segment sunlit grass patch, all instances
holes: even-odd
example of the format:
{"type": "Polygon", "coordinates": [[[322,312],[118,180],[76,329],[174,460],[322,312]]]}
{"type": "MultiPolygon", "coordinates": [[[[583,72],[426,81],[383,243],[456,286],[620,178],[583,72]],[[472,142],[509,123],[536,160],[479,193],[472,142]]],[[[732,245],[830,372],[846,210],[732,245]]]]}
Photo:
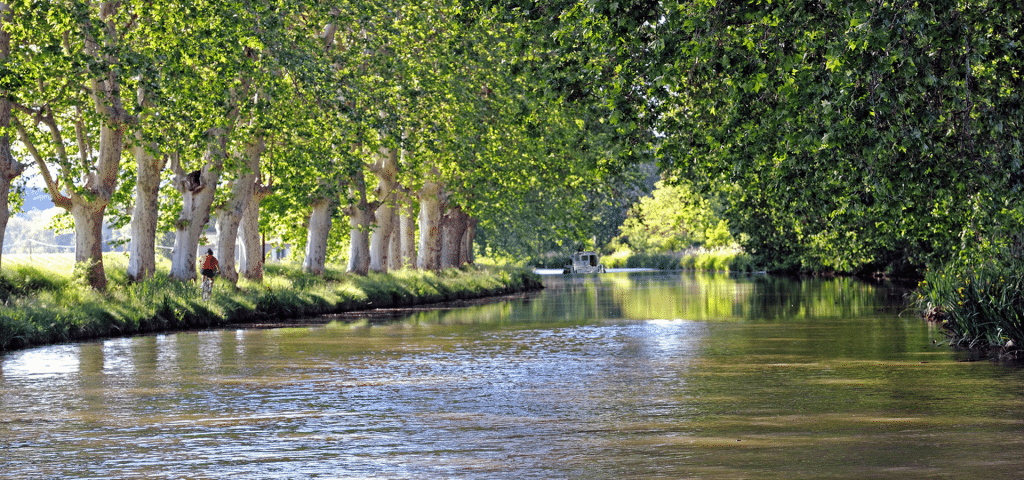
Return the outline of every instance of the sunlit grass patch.
{"type": "Polygon", "coordinates": [[[753,257],[736,247],[713,249],[695,248],[679,252],[653,253],[636,253],[625,251],[618,251],[602,258],[602,262],[609,268],[649,268],[661,270],[729,271],[734,272],[751,272],[754,268],[753,257]]]}
{"type": "Polygon", "coordinates": [[[540,288],[540,282],[530,270],[511,267],[500,267],[451,269],[439,273],[404,270],[391,274],[351,275],[334,268],[322,276],[307,275],[298,264],[275,264],[266,266],[262,283],[241,279],[235,286],[223,280],[217,281],[210,300],[202,300],[197,282],[176,282],[167,277],[168,265],[158,265],[157,274],[143,282],[129,282],[126,274],[127,260],[123,254],[113,254],[104,258],[109,283],[106,292],[98,292],[72,278],[73,259],[64,255],[55,256],[49,264],[38,266],[36,257],[30,262],[5,262],[0,282],[0,350],[91,338],[231,324],[241,324],[272,319],[299,318],[359,309],[411,305],[486,296],[506,292],[540,288]]]}

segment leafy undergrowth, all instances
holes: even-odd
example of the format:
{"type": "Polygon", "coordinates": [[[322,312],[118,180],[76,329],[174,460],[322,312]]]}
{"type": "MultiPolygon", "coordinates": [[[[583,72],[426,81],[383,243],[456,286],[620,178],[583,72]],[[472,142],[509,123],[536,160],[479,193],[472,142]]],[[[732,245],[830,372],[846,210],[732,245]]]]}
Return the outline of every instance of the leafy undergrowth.
{"type": "Polygon", "coordinates": [[[974,350],[996,350],[1001,356],[1020,357],[1021,347],[1024,343],[1024,258],[1003,252],[980,261],[960,261],[952,262],[939,269],[927,271],[918,291],[917,304],[926,319],[942,324],[951,338],[951,344],[974,350]]]}
{"type": "Polygon", "coordinates": [[[236,288],[219,280],[209,301],[202,300],[196,284],[171,281],[164,269],[148,280],[130,284],[124,272],[124,255],[114,254],[104,260],[110,283],[106,292],[93,291],[70,276],[70,262],[54,261],[6,262],[0,284],[0,351],[40,345],[116,336],[310,317],[324,314],[366,309],[416,305],[462,299],[478,298],[542,288],[538,278],[531,270],[508,267],[466,267],[437,273],[405,270],[389,274],[373,274],[363,277],[330,270],[320,277],[303,274],[297,265],[268,264],[263,283],[240,281],[236,288]]]}
{"type": "Polygon", "coordinates": [[[635,253],[626,251],[618,252],[601,259],[608,268],[650,268],[664,270],[725,271],[738,272],[750,272],[755,268],[750,255],[737,248],[708,249],[696,248],[681,252],[659,253],[635,253]]]}
{"type": "MultiPolygon", "coordinates": [[[[713,249],[695,248],[677,252],[654,253],[634,252],[627,250],[620,250],[608,255],[602,255],[599,261],[607,268],[648,268],[662,270],[683,270],[717,272],[721,271],[740,272],[752,272],[755,268],[753,258],[739,247],[713,249]]],[[[570,255],[553,255],[534,258],[527,262],[539,268],[561,268],[570,261],[570,255]]]]}

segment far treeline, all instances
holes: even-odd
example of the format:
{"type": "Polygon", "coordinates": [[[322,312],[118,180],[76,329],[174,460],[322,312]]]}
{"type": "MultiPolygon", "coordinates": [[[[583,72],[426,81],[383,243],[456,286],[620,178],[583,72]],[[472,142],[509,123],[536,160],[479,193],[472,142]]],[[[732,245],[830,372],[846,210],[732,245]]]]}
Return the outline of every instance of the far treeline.
{"type": "MultiPolygon", "coordinates": [[[[100,249],[103,218],[131,227],[129,278],[140,280],[153,275],[157,232],[174,232],[171,278],[194,279],[196,249],[209,221],[216,225],[218,253],[227,280],[262,278],[262,235],[304,248],[304,270],[320,273],[336,245],[347,245],[348,270],[360,274],[409,266],[431,270],[471,262],[475,253],[504,256],[608,243],[611,216],[622,220],[625,202],[642,166],[657,163],[663,184],[697,192],[723,218],[698,236],[736,238],[759,265],[770,270],[876,273],[912,277],[957,261],[1015,257],[1020,254],[1022,165],[1022,11],[1014,1],[605,1],[433,0],[425,2],[267,0],[127,1],[102,2],[18,0],[0,4],[0,195],[0,236],[7,219],[8,191],[30,161],[40,173],[55,204],[69,212],[76,236],[76,259],[97,290],[107,284],[100,249]],[[239,236],[243,246],[238,266],[233,249],[239,236]]],[[[637,233],[646,229],[638,215],[626,227],[637,233]]]]}

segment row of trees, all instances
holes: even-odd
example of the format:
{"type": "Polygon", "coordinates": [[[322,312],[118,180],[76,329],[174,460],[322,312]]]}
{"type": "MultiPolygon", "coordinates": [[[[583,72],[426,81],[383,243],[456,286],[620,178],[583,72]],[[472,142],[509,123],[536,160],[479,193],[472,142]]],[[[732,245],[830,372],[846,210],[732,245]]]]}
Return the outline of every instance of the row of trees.
{"type": "Polygon", "coordinates": [[[112,215],[132,224],[132,278],[152,275],[152,240],[162,224],[176,232],[172,277],[193,278],[195,245],[211,217],[232,280],[235,237],[244,238],[240,274],[257,278],[262,270],[255,240],[259,229],[304,247],[306,269],[321,272],[331,238],[349,242],[349,268],[357,273],[412,264],[431,269],[468,260],[474,229],[482,231],[478,248],[509,251],[553,237],[577,245],[594,235],[602,205],[614,203],[630,167],[655,155],[668,182],[690,182],[722,208],[722,215],[748,251],[773,267],[911,272],[985,245],[1020,243],[1022,92],[1021,10],[995,0],[916,2],[589,0],[439,0],[417,5],[361,0],[324,4],[310,0],[157,2],[11,1],[0,5],[0,180],[2,194],[23,168],[9,153],[12,149],[34,159],[54,200],[73,217],[80,261],[91,263],[91,283],[102,288],[104,277],[97,239],[102,217],[112,215]],[[349,221],[348,229],[329,228],[339,218],[349,221]]]}
{"type": "MultiPolygon", "coordinates": [[[[322,274],[332,237],[348,237],[348,270],[362,274],[407,266],[431,270],[472,261],[474,235],[479,227],[499,231],[511,224],[556,225],[551,233],[573,244],[592,234],[584,206],[610,194],[605,180],[625,174],[616,161],[624,132],[603,121],[611,109],[598,94],[571,98],[572,87],[550,85],[547,79],[601,58],[552,39],[547,17],[535,18],[517,8],[442,0],[413,4],[368,0],[328,3],[304,0],[41,2],[23,0],[0,3],[0,193],[5,207],[10,184],[25,168],[16,158],[31,158],[55,204],[69,212],[76,238],[76,261],[86,266],[89,283],[100,290],[107,284],[100,250],[104,217],[131,228],[129,277],[139,281],[154,274],[156,234],[165,228],[175,233],[170,277],[180,280],[195,279],[195,251],[208,224],[215,224],[217,252],[225,278],[262,278],[262,233],[305,247],[304,269],[322,274]],[[331,228],[338,218],[348,219],[348,229],[331,228]],[[242,248],[235,266],[236,238],[242,248]]],[[[491,242],[497,248],[509,249],[507,242],[491,242]]]]}

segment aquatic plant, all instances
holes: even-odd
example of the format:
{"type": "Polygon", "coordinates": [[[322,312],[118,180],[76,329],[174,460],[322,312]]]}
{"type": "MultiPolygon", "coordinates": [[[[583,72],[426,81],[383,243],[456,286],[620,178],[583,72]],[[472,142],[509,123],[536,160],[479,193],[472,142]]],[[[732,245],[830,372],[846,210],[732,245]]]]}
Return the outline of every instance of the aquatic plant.
{"type": "Polygon", "coordinates": [[[1024,261],[1020,256],[1002,252],[985,259],[963,259],[948,263],[940,268],[926,271],[924,280],[920,282],[916,302],[922,314],[928,320],[941,323],[949,332],[953,344],[971,348],[983,348],[994,347],[1017,351],[1024,340],[1024,261]]]}

